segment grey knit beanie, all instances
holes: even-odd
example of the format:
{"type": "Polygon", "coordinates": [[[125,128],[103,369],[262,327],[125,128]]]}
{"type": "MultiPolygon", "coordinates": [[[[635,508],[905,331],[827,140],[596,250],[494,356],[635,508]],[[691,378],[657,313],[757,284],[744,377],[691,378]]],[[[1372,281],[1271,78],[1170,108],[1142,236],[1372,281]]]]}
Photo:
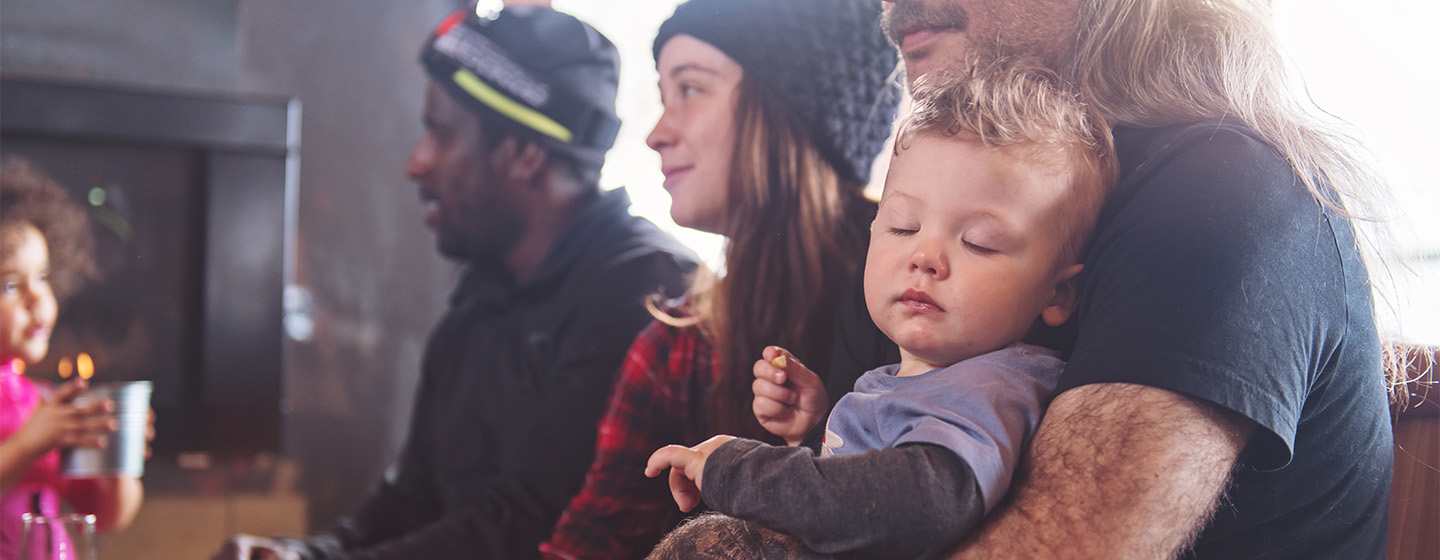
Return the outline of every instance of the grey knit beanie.
{"type": "Polygon", "coordinates": [[[692,0],[678,6],[673,16],[661,26],[653,48],[656,59],[667,40],[679,34],[691,35],[721,50],[743,68],[748,80],[757,80],[809,129],[814,144],[842,176],[862,184],[869,182],[871,165],[889,137],[901,93],[889,79],[898,62],[897,53],[886,40],[878,24],[881,0],[692,0]]]}

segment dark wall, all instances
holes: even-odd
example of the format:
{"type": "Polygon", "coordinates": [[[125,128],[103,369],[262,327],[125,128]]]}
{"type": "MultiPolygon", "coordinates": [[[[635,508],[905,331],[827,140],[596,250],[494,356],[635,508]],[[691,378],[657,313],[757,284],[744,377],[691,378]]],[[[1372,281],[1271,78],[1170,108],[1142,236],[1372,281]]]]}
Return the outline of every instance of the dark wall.
{"type": "Polygon", "coordinates": [[[431,236],[423,227],[415,188],[403,175],[403,161],[417,136],[424,79],[416,62],[417,49],[433,24],[458,5],[455,0],[308,0],[300,2],[280,0],[108,0],[104,2],[61,0],[3,0],[0,4],[0,70],[170,89],[284,94],[303,103],[296,275],[299,298],[315,322],[309,339],[286,341],[285,453],[301,465],[301,486],[310,501],[310,525],[323,526],[354,505],[396,453],[405,427],[425,338],[442,309],[455,269],[435,255],[431,236]]]}

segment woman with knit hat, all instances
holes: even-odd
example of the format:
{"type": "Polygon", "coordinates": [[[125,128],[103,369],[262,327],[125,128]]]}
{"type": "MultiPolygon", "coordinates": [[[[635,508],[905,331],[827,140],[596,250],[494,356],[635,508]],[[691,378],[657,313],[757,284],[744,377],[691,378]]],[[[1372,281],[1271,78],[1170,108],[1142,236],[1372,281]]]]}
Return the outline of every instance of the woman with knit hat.
{"type": "MultiPolygon", "coordinates": [[[[752,365],[767,345],[780,345],[806,357],[813,371],[857,370],[836,379],[854,379],[858,373],[899,359],[894,345],[859,347],[850,340],[882,340],[864,308],[859,275],[876,206],[861,193],[876,155],[885,147],[900,94],[890,80],[898,59],[877,26],[880,0],[690,0],[662,25],[654,45],[664,112],[646,142],[659,153],[675,222],[727,237],[724,271],[697,277],[684,297],[652,310],[657,319],[632,345],[600,427],[596,455],[582,489],[540,551],[551,558],[642,558],[680,518],[664,480],[642,476],[648,455],[668,443],[694,445],[721,432],[781,443],[761,428],[752,411],[752,365]]],[[[831,388],[836,397],[850,388],[831,388]]]]}

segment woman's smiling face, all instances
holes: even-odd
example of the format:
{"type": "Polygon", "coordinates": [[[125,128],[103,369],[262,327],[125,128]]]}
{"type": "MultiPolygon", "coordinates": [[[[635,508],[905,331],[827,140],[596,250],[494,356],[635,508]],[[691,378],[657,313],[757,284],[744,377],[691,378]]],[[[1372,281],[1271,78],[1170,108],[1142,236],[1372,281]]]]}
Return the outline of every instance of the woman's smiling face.
{"type": "Polygon", "coordinates": [[[727,186],[730,176],[735,139],[735,114],[743,71],[739,64],[711,45],[688,35],[678,35],[665,43],[658,58],[659,84],[664,112],[647,139],[647,145],[660,154],[665,188],[672,198],[671,215],[677,225],[720,234],[727,217],[727,186]]]}

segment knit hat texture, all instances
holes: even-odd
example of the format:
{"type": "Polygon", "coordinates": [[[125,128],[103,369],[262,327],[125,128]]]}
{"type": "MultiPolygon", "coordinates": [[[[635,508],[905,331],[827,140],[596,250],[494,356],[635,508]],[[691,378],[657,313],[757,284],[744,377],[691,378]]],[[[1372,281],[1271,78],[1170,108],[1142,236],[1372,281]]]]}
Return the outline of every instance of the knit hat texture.
{"type": "Polygon", "coordinates": [[[721,50],[743,68],[746,80],[758,80],[766,92],[777,97],[786,109],[806,125],[821,154],[845,177],[861,184],[869,182],[871,166],[888,139],[901,94],[890,78],[897,65],[898,56],[881,31],[878,21],[881,10],[881,0],[692,0],[678,6],[673,16],[661,26],[653,47],[656,60],[668,39],[681,34],[693,36],[721,50]]]}
{"type": "Polygon", "coordinates": [[[422,49],[421,61],[430,76],[458,101],[477,113],[506,121],[520,134],[551,149],[594,162],[603,162],[604,153],[613,145],[620,124],[615,108],[620,59],[613,43],[592,27],[568,14],[538,7],[518,6],[481,16],[472,9],[459,10],[443,20],[422,49]]]}

